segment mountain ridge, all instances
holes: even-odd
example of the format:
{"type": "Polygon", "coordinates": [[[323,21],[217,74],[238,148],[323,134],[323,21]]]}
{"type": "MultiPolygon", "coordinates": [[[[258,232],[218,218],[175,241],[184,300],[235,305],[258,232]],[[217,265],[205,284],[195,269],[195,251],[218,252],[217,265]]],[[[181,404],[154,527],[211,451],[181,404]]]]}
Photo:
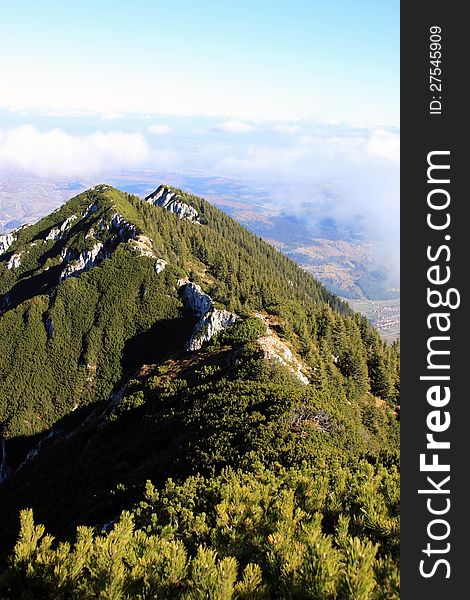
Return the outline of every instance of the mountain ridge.
{"type": "MultiPolygon", "coordinates": [[[[115,253],[131,253],[145,261],[154,256],[146,256],[139,238],[145,231],[141,212],[152,218],[166,213],[149,208],[141,200],[119,192],[110,186],[99,185],[70,201],[49,216],[34,225],[22,228],[12,234],[14,239],[7,251],[1,255],[0,305],[4,314],[32,299],[44,302],[43,323],[49,322],[49,314],[45,304],[54,306],[57,298],[62,296],[62,284],[72,276],[76,280],[78,275],[91,271],[92,267],[101,265],[106,259],[112,260],[115,253]],[[20,257],[15,267],[11,265],[12,257],[20,257]]],[[[300,295],[311,294],[316,301],[329,301],[335,306],[347,312],[346,306],[325,291],[321,285],[300,275],[293,263],[276,253],[275,257],[282,266],[288,265],[302,283],[304,290],[300,295]]],[[[153,245],[157,269],[163,272],[163,265],[181,262],[177,252],[169,250],[167,244],[162,241],[153,245]]],[[[260,240],[256,240],[269,260],[273,258],[274,251],[260,240]]],[[[178,270],[171,275],[188,277],[188,271],[195,262],[192,258],[184,271],[178,270]]],[[[193,225],[183,219],[181,226],[183,236],[193,225]]],[[[229,228],[242,228],[229,218],[224,216],[229,228]]],[[[209,207],[199,199],[199,211],[202,215],[209,207]]],[[[207,284],[211,285],[211,276],[206,268],[202,267],[207,284]]],[[[173,227],[173,216],[169,216],[165,223],[166,227],[173,227]]],[[[233,273],[224,273],[225,278],[234,280],[233,273]]],[[[222,245],[219,232],[214,232],[218,243],[222,245]]],[[[186,200],[191,202],[192,197],[185,195],[186,200]]],[[[173,294],[173,299],[179,302],[178,296],[173,294]]],[[[177,194],[182,194],[181,190],[173,190],[177,194]]],[[[216,211],[218,218],[223,214],[216,211]]],[[[28,310],[35,311],[32,305],[28,310]]],[[[249,262],[248,256],[243,262],[249,262]]],[[[220,262],[220,257],[213,257],[220,262]]],[[[222,297],[214,299],[221,301],[222,297]]]]}

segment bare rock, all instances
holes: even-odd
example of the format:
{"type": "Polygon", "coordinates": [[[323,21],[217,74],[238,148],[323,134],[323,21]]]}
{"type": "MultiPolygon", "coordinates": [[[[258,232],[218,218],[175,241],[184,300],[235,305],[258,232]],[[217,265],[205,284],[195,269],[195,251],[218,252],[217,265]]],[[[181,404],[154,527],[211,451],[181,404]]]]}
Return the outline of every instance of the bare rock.
{"type": "Polygon", "coordinates": [[[203,224],[196,209],[183,201],[181,196],[166,186],[160,185],[157,190],[145,198],[146,201],[156,206],[159,206],[172,213],[182,219],[186,219],[197,224],[203,224]]]}

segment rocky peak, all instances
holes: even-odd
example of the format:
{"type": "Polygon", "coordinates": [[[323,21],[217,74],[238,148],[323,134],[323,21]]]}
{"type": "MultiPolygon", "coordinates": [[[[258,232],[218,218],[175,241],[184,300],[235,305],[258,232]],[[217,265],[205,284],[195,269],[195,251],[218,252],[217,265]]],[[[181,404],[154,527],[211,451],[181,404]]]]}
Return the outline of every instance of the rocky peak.
{"type": "Polygon", "coordinates": [[[194,223],[202,224],[202,221],[196,209],[183,201],[182,197],[169,187],[161,185],[154,192],[145,198],[146,201],[156,206],[159,206],[176,215],[180,219],[186,219],[194,223]]]}

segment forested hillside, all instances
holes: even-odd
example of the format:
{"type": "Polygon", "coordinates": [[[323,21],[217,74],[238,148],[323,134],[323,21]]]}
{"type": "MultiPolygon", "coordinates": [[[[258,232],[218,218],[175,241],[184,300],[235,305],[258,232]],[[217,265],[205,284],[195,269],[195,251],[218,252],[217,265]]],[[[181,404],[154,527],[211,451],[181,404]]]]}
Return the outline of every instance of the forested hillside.
{"type": "Polygon", "coordinates": [[[8,558],[0,578],[0,590],[5,598],[398,598],[398,469],[399,345],[386,345],[363,317],[356,314],[296,264],[200,198],[163,186],[145,200],[99,185],[73,199],[39,223],[17,230],[0,248],[0,420],[3,445],[0,492],[0,526],[4,532],[1,551],[8,558]],[[22,510],[20,538],[18,513],[22,510]]]}

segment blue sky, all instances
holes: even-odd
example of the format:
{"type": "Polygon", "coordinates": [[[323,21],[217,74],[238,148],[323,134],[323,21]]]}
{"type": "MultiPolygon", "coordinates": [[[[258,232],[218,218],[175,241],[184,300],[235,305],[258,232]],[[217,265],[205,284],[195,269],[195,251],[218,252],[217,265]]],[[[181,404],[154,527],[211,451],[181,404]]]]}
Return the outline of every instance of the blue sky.
{"type": "Polygon", "coordinates": [[[0,55],[3,59],[0,86],[0,185],[2,173],[25,172],[36,178],[58,181],[70,177],[99,182],[122,173],[202,173],[211,177],[236,178],[255,187],[259,184],[269,187],[270,197],[282,210],[301,211],[304,200],[313,203],[323,201],[318,189],[331,190],[337,200],[334,208],[337,219],[364,223],[365,237],[382,241],[388,261],[397,264],[399,209],[399,0],[236,0],[159,0],[107,1],[0,0],[0,55]]]}
{"type": "Polygon", "coordinates": [[[248,119],[314,119],[326,121],[395,126],[399,124],[399,2],[395,0],[336,0],[332,1],[296,0],[289,2],[271,0],[239,1],[189,0],[79,1],[19,0],[15,2],[1,1],[0,51],[3,58],[0,104],[2,108],[98,112],[104,114],[128,113],[193,114],[248,119]]]}

